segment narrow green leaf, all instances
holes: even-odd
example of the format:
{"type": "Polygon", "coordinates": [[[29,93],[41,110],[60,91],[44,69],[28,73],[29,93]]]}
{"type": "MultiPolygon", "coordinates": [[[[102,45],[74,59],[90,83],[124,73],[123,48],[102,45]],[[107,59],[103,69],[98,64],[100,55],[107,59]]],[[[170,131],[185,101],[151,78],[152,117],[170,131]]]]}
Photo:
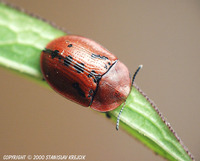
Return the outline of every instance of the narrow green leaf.
{"type": "MultiPolygon", "coordinates": [[[[58,29],[43,21],[26,14],[10,7],[9,7],[2,3],[0,3],[0,66],[11,69],[25,76],[31,76],[31,78],[35,79],[42,82],[42,75],[40,69],[40,63],[39,59],[41,51],[45,48],[46,44],[57,37],[67,34],[58,29]]],[[[128,133],[136,138],[158,154],[169,160],[187,161],[193,160],[193,156],[189,153],[168,123],[164,119],[156,107],[146,95],[135,85],[132,90],[127,100],[125,108],[121,116],[120,128],[122,128],[128,133]]],[[[112,120],[116,120],[118,114],[122,106],[113,111],[109,112],[111,116],[112,120]]]]}
{"type": "MultiPolygon", "coordinates": [[[[158,154],[170,160],[182,161],[191,160],[190,156],[188,155],[183,147],[182,143],[178,142],[179,138],[174,135],[174,130],[170,126],[164,119],[164,118],[152,101],[135,85],[134,86],[126,102],[126,105],[121,116],[120,120],[123,128],[130,134],[135,137],[146,145],[158,154]]],[[[120,107],[110,112],[109,113],[114,121],[118,115],[122,105],[120,107]]]]}
{"type": "Polygon", "coordinates": [[[59,36],[66,35],[65,33],[38,19],[30,16],[24,13],[11,8],[1,3],[0,6],[0,63],[1,65],[18,71],[40,79],[43,77],[40,70],[40,62],[39,60],[41,51],[43,50],[47,43],[59,36]]]}

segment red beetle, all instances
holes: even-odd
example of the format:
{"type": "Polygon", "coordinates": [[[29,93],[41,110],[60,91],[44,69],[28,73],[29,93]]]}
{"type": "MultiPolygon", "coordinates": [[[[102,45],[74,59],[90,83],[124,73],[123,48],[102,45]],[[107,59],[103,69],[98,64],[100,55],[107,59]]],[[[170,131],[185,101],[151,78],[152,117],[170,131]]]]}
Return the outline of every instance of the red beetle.
{"type": "MultiPolygon", "coordinates": [[[[103,47],[98,44],[90,39],[79,36],[70,35],[58,38],[50,42],[42,52],[41,57],[41,67],[43,75],[45,79],[50,85],[53,89],[65,97],[83,106],[90,107],[96,110],[101,112],[105,112],[110,111],[116,108],[124,102],[129,94],[134,78],[141,67],[140,65],[138,69],[135,74],[131,84],[131,80],[129,72],[126,66],[121,62],[111,53],[103,47]]],[[[119,116],[118,118],[117,125],[117,130],[119,125],[119,116]]]]}

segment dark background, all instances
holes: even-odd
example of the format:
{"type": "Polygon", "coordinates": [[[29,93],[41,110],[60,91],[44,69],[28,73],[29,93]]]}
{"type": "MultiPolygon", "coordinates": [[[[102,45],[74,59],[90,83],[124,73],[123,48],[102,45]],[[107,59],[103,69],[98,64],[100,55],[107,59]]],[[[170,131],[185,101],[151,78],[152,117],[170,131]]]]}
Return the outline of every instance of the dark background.
{"type": "MultiPolygon", "coordinates": [[[[80,1],[58,0],[6,0],[12,3],[55,23],[59,26],[64,27],[72,33],[90,38],[98,42],[107,48],[117,56],[120,60],[126,64],[132,74],[133,74],[139,64],[144,64],[143,68],[137,77],[136,82],[158,106],[161,111],[190,150],[196,156],[196,160],[200,160],[200,127],[199,129],[200,120],[199,116],[200,110],[199,104],[200,78],[200,1],[196,0],[166,0],[162,1],[158,0],[151,0],[147,1],[135,0],[126,1],[106,0],[94,1],[90,0],[80,1]]],[[[104,160],[115,161],[129,160],[150,161],[157,161],[162,159],[140,143],[129,136],[122,130],[116,133],[115,125],[89,108],[84,108],[76,104],[65,99],[56,93],[41,87],[34,83],[17,75],[11,73],[1,68],[0,73],[1,82],[0,85],[0,125],[1,129],[0,136],[0,152],[2,155],[9,154],[85,154],[88,161],[100,161],[104,160]]]]}

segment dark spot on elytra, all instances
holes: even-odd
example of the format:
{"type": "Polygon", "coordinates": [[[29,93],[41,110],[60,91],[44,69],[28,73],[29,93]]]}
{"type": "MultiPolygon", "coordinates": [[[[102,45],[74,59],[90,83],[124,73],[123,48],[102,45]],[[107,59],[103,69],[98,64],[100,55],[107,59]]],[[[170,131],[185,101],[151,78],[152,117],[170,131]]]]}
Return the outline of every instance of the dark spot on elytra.
{"type": "Polygon", "coordinates": [[[93,77],[96,73],[93,69],[88,75],[88,78],[93,77]]]}
{"type": "Polygon", "coordinates": [[[108,65],[111,65],[110,61],[109,63],[108,61],[108,65]]]}
{"type": "Polygon", "coordinates": [[[93,54],[95,53],[92,53],[91,58],[99,58],[104,60],[108,60],[108,58],[104,56],[93,54]]]}
{"type": "Polygon", "coordinates": [[[66,47],[72,47],[74,45],[70,44],[66,47]]]}
{"type": "Polygon", "coordinates": [[[42,50],[43,52],[51,54],[53,51],[53,50],[45,48],[46,49],[42,50]]]}
{"type": "Polygon", "coordinates": [[[90,88],[89,94],[93,94],[95,92],[91,89],[90,88]]]}
{"type": "Polygon", "coordinates": [[[104,68],[107,69],[107,66],[106,63],[104,68]]]}
{"type": "Polygon", "coordinates": [[[85,69],[84,63],[76,63],[74,66],[74,67],[78,73],[80,73],[84,72],[84,67],[85,69]]]}
{"type": "Polygon", "coordinates": [[[94,93],[95,92],[91,89],[90,88],[88,97],[92,97],[94,93]]]}
{"type": "Polygon", "coordinates": [[[58,57],[59,51],[58,50],[54,50],[54,51],[50,49],[46,49],[46,47],[44,51],[43,49],[43,52],[51,54],[52,59],[54,59],[57,55],[58,57]]]}
{"type": "Polygon", "coordinates": [[[70,56],[66,56],[64,60],[64,65],[68,67],[71,63],[73,58],[71,57],[73,56],[68,55],[70,56]]]}
{"type": "Polygon", "coordinates": [[[78,93],[81,97],[85,97],[85,93],[84,92],[80,87],[78,83],[73,83],[72,86],[76,89],[78,93]]]}
{"type": "Polygon", "coordinates": [[[56,57],[57,55],[58,57],[59,51],[58,50],[54,50],[52,54],[51,55],[52,59],[56,57]]]}

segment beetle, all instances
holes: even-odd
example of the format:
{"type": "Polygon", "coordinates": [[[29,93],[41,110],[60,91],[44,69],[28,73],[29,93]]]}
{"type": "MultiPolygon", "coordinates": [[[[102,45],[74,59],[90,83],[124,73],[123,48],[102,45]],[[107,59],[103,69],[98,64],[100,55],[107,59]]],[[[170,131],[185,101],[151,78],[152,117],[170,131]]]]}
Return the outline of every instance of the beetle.
{"type": "MultiPolygon", "coordinates": [[[[129,72],[127,68],[122,62],[118,60],[116,56],[111,53],[106,49],[94,41],[84,37],[73,35],[67,35],[55,39],[48,44],[41,54],[40,60],[41,70],[43,74],[44,78],[51,87],[57,92],[66,98],[71,100],[83,106],[90,107],[98,111],[103,112],[107,112],[113,110],[125,102],[129,94],[136,75],[139,70],[142,66],[139,66],[133,77],[132,82],[129,72]]],[[[116,129],[117,127],[117,131],[119,127],[119,121],[120,115],[124,107],[124,105],[118,116],[116,129]]]]}

